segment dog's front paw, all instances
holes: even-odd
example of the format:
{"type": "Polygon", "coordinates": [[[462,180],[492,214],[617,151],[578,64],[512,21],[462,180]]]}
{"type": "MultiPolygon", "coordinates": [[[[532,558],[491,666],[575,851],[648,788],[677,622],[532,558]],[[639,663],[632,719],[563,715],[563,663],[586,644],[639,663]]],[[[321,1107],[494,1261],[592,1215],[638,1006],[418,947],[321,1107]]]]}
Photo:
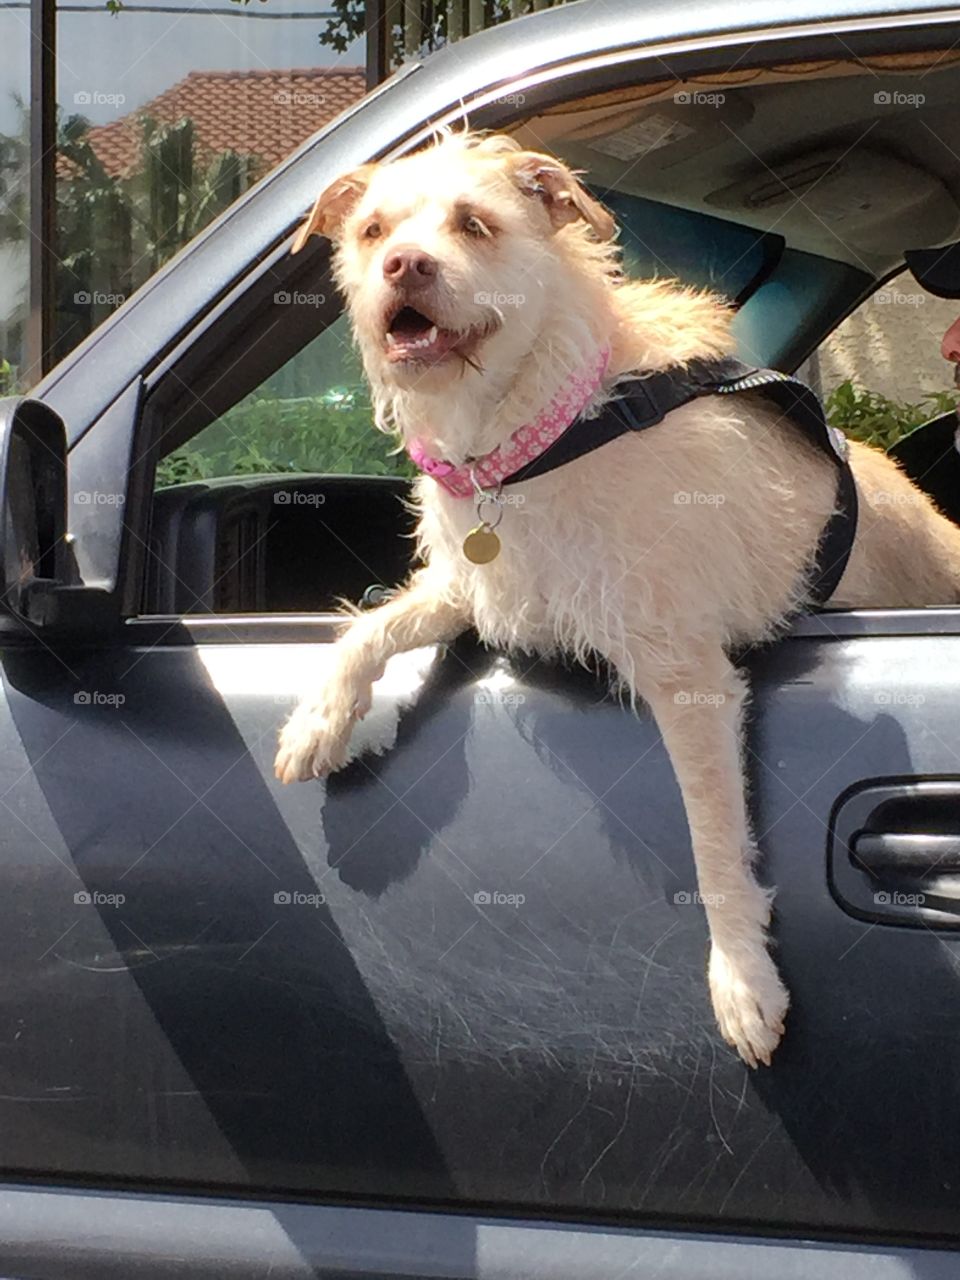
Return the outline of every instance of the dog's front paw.
{"type": "Polygon", "coordinates": [[[369,707],[369,695],[346,707],[336,708],[328,705],[304,703],[296,709],[280,733],[279,747],[275,760],[275,775],[283,784],[323,777],[341,768],[346,761],[351,732],[356,719],[362,716],[369,707]]]}
{"type": "Polygon", "coordinates": [[[725,950],[715,943],[710,950],[709,983],[714,1011],[723,1037],[738,1053],[747,1065],[755,1069],[759,1063],[769,1066],[771,1057],[783,1034],[789,996],[769,955],[761,943],[742,954],[725,950]]]}

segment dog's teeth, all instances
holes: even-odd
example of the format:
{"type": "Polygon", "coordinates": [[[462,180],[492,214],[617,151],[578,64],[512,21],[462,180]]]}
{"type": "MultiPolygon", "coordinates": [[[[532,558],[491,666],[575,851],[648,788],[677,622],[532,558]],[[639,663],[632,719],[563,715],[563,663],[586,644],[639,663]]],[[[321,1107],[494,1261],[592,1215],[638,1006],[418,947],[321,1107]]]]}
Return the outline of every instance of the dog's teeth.
{"type": "Polygon", "coordinates": [[[388,347],[395,348],[401,345],[410,351],[429,348],[438,340],[438,327],[433,325],[429,331],[418,339],[399,339],[394,333],[387,331],[386,336],[386,343],[388,347]]]}

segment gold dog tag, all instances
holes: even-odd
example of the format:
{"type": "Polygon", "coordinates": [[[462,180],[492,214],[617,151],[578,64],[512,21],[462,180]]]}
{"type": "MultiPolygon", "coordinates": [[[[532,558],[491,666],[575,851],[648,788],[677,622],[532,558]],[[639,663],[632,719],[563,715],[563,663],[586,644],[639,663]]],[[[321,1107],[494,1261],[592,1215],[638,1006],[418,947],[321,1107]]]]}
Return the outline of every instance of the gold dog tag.
{"type": "Polygon", "coordinates": [[[501,544],[499,537],[486,522],[482,522],[467,534],[462,545],[462,549],[466,558],[474,564],[481,565],[489,563],[496,559],[500,552],[501,544]]]}

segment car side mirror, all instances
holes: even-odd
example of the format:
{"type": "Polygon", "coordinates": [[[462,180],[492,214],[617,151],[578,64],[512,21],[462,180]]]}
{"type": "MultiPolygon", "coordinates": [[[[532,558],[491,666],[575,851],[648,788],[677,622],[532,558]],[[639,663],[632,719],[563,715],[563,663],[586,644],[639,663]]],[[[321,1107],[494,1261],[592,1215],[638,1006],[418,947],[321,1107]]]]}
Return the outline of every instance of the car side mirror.
{"type": "Polygon", "coordinates": [[[0,399],[0,612],[39,627],[47,621],[53,592],[68,580],[70,558],[66,537],[66,432],[61,418],[41,401],[14,397],[0,399]]]}

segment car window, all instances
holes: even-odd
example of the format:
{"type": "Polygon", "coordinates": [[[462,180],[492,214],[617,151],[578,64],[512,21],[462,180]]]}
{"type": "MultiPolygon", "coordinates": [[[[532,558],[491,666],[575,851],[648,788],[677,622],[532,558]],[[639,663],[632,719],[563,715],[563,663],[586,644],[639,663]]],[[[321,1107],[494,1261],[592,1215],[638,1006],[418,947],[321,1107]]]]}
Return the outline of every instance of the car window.
{"type": "Polygon", "coordinates": [[[704,213],[614,190],[597,190],[597,194],[616,217],[620,225],[624,261],[628,274],[635,277],[666,276],[714,290],[739,303],[744,303],[782,258],[785,242],[782,236],[704,213]]]}
{"type": "MultiPolygon", "coordinates": [[[[793,370],[867,297],[875,318],[883,312],[877,286],[902,265],[905,248],[944,243],[959,224],[957,156],[937,140],[949,136],[960,100],[960,58],[929,54],[899,75],[857,59],[838,67],[774,68],[699,89],[668,81],[564,100],[530,115],[518,94],[516,119],[505,126],[522,146],[553,152],[581,174],[618,219],[625,272],[635,277],[668,277],[720,292],[736,307],[735,328],[741,357],[753,364],[793,370]]],[[[193,416],[201,430],[159,458],[153,532],[166,566],[195,565],[204,559],[204,523],[214,511],[220,538],[215,558],[218,590],[191,584],[199,608],[308,609],[312,600],[296,587],[296,556],[323,536],[322,563],[314,569],[318,602],[394,584],[410,568],[410,524],[399,516],[411,467],[393,440],[376,431],[360,363],[343,315],[255,387],[246,382],[243,361],[229,373],[236,401],[213,421],[193,416]],[[403,536],[403,553],[381,563],[374,551],[403,536]],[[227,564],[250,567],[243,584],[233,584],[227,564]],[[276,492],[275,476],[298,476],[297,484],[276,492]],[[349,575],[345,569],[362,536],[365,547],[349,575]],[[367,488],[331,484],[360,476],[367,488]],[[183,529],[195,538],[185,549],[183,529]]],[[[874,439],[875,430],[840,382],[823,386],[834,421],[860,439],[874,439]]],[[[310,297],[292,294],[260,324],[297,326],[297,308],[311,305],[310,297]]],[[[933,310],[894,303],[882,315],[927,320],[933,310]]],[[[178,591],[157,591],[167,611],[180,607],[178,591]]],[[[929,388],[912,384],[902,398],[919,403],[929,388]]]]}
{"type": "MultiPolygon", "coordinates": [[[[221,477],[266,474],[315,472],[331,474],[404,475],[411,469],[404,454],[398,454],[393,440],[372,429],[373,414],[358,355],[351,343],[345,314],[340,317],[272,375],[186,443],[161,459],[156,470],[156,488],[221,477]]],[[[295,308],[310,304],[308,295],[282,294],[295,322],[295,308]]]]}
{"type": "Polygon", "coordinates": [[[918,426],[956,408],[958,397],[954,382],[954,368],[941,355],[941,340],[960,312],[960,302],[938,298],[922,289],[908,271],[902,271],[881,285],[822,342],[802,369],[803,376],[823,397],[834,424],[876,446],[889,449],[918,426]]]}
{"type": "MultiPolygon", "coordinates": [[[[289,473],[413,476],[412,465],[394,440],[372,429],[373,415],[359,355],[350,338],[347,316],[343,315],[270,376],[187,442],[161,458],[156,469],[156,489],[217,478],[289,473]]],[[[801,317],[843,306],[843,300],[863,291],[862,272],[848,264],[787,247],[782,237],[743,224],[640,197],[596,187],[597,193],[616,215],[620,226],[625,271],[634,278],[667,277],[721,293],[738,306],[738,334],[745,356],[756,364],[773,364],[801,317]]],[[[309,294],[279,293],[295,322],[295,307],[311,305],[309,294]]]]}

